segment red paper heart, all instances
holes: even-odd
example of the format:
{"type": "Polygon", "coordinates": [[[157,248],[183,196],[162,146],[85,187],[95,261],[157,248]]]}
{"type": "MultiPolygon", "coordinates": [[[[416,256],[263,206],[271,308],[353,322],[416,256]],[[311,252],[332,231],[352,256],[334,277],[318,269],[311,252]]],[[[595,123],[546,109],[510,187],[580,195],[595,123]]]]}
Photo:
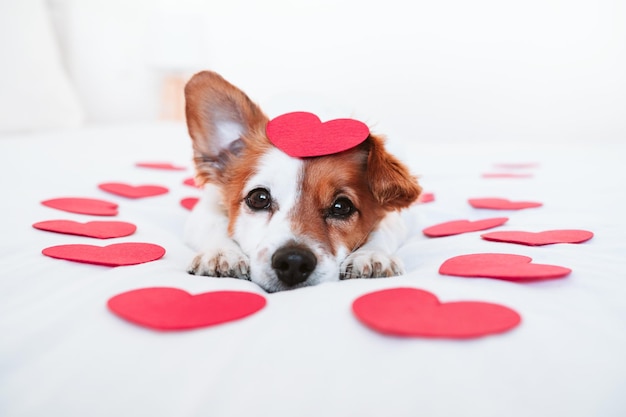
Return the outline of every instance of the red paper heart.
{"type": "Polygon", "coordinates": [[[191,187],[200,188],[196,185],[195,181],[195,178],[191,177],[192,178],[186,178],[183,182],[184,185],[193,186],[191,187]]]}
{"type": "Polygon", "coordinates": [[[67,220],[52,220],[35,223],[33,227],[41,230],[59,233],[83,236],[105,239],[128,236],[132,234],[136,231],[136,226],[132,223],[113,221],[94,221],[83,223],[67,220]]]}
{"type": "Polygon", "coordinates": [[[356,299],[352,306],[354,314],[364,324],[374,330],[387,335],[410,337],[452,338],[462,339],[473,338],[500,333],[510,330],[517,326],[521,320],[520,314],[509,308],[498,304],[482,302],[468,301],[441,303],[435,295],[429,292],[412,288],[396,288],[369,293],[356,299]]]}
{"type": "Polygon", "coordinates": [[[435,197],[434,193],[422,193],[419,197],[417,201],[417,203],[422,203],[420,204],[429,203],[435,201],[435,197]]]}
{"type": "Polygon", "coordinates": [[[549,279],[563,278],[571,273],[571,269],[553,265],[531,263],[533,259],[525,256],[509,254],[482,253],[476,254],[463,255],[451,258],[447,260],[440,266],[439,273],[444,275],[448,275],[464,277],[478,277],[499,279],[520,282],[533,281],[549,279]]]}
{"type": "Polygon", "coordinates": [[[542,203],[537,202],[521,201],[511,201],[506,199],[498,198],[479,198],[475,199],[469,199],[469,204],[475,208],[485,209],[502,210],[517,210],[529,208],[533,208],[542,206],[542,203]]]}
{"type": "Polygon", "coordinates": [[[115,216],[118,212],[118,205],[108,201],[98,199],[84,198],[72,198],[59,198],[42,201],[41,204],[53,208],[73,213],[93,215],[106,216],[115,216]]]}
{"type": "Polygon", "coordinates": [[[117,183],[114,182],[110,183],[103,183],[98,185],[99,188],[110,193],[129,198],[141,198],[155,196],[167,193],[169,190],[165,187],[154,185],[145,185],[135,186],[123,183],[117,183]]]}
{"type": "Polygon", "coordinates": [[[173,288],[144,288],[123,293],[112,297],[108,302],[108,308],[119,317],[141,326],[161,330],[184,330],[221,324],[238,320],[256,313],[266,305],[266,299],[258,294],[236,291],[218,291],[192,295],[185,291],[173,288]]]}
{"type": "Polygon", "coordinates": [[[123,266],[132,265],[149,262],[159,259],[165,254],[165,249],[158,245],[146,243],[119,243],[102,247],[98,246],[79,244],[74,244],[62,245],[45,248],[42,253],[49,257],[77,262],[108,266],[123,266]]]}
{"type": "Polygon", "coordinates": [[[195,206],[197,203],[199,199],[194,197],[190,197],[188,198],[184,198],[180,200],[180,202],[181,206],[188,210],[192,210],[195,206]]]}
{"type": "Polygon", "coordinates": [[[539,166],[539,164],[537,163],[501,163],[493,165],[497,168],[508,169],[524,169],[535,168],[539,166]]]}
{"type": "Polygon", "coordinates": [[[427,237],[441,237],[476,231],[488,229],[499,226],[507,222],[509,218],[503,217],[499,218],[492,218],[474,221],[462,220],[452,221],[438,224],[427,228],[422,231],[427,237]]]}
{"type": "Polygon", "coordinates": [[[171,163],[167,162],[140,162],[136,163],[137,168],[138,167],[155,169],[168,170],[176,170],[178,171],[185,170],[188,168],[181,166],[177,166],[171,163]]]}
{"type": "Polygon", "coordinates": [[[585,242],[593,237],[593,233],[585,230],[551,230],[536,233],[520,231],[509,231],[493,232],[481,235],[483,239],[500,242],[513,243],[535,246],[562,243],[571,243],[573,244],[585,242]]]}
{"type": "Polygon", "coordinates": [[[278,148],[292,157],[313,157],[338,153],[354,147],[363,142],[369,135],[369,128],[362,122],[352,119],[335,119],[323,123],[315,114],[304,112],[293,112],[276,117],[267,124],[266,133],[270,141],[278,148]]]}

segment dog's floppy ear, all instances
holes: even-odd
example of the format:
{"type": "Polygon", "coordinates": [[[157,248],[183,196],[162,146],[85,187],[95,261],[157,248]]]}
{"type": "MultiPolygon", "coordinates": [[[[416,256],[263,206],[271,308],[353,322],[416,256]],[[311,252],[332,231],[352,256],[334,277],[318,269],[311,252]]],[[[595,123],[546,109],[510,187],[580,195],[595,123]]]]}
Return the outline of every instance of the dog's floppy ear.
{"type": "Polygon", "coordinates": [[[252,131],[265,128],[268,118],[255,103],[250,100],[247,95],[213,71],[203,71],[194,75],[185,86],[186,116],[188,130],[193,142],[193,153],[196,170],[196,182],[202,185],[207,182],[222,182],[224,173],[230,161],[239,154],[244,145],[241,138],[252,131]]]}
{"type": "Polygon", "coordinates": [[[417,180],[409,171],[407,167],[395,157],[386,151],[383,138],[371,134],[367,141],[369,145],[369,153],[367,165],[367,173],[370,189],[377,201],[383,206],[391,210],[398,210],[409,206],[417,200],[421,193],[422,189],[417,180]]]}

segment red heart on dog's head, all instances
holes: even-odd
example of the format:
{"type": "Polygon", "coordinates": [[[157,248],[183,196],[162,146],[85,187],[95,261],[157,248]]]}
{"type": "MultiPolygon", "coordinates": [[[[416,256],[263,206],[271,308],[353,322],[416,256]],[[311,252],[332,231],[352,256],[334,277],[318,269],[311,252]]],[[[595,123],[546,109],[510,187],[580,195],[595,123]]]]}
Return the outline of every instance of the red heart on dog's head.
{"type": "Polygon", "coordinates": [[[509,254],[482,253],[478,254],[463,255],[451,258],[447,260],[440,266],[439,273],[444,275],[448,275],[464,277],[480,277],[522,282],[561,278],[565,277],[571,273],[571,269],[553,265],[531,263],[532,259],[525,256],[509,254]]]}
{"type": "Polygon", "coordinates": [[[33,224],[33,227],[38,229],[52,232],[91,237],[104,239],[128,236],[134,233],[136,229],[135,225],[127,222],[107,221],[95,221],[83,223],[67,220],[52,220],[33,224]]]}
{"type": "Polygon", "coordinates": [[[475,208],[487,209],[502,210],[518,210],[528,208],[533,208],[542,206],[542,203],[537,202],[523,201],[511,201],[506,199],[498,198],[479,198],[477,199],[470,199],[468,200],[471,206],[475,208]]]}
{"type": "Polygon", "coordinates": [[[184,330],[221,324],[241,319],[257,312],[267,304],[265,298],[257,294],[237,291],[219,291],[193,295],[181,290],[173,288],[144,288],[123,293],[113,297],[108,302],[108,308],[117,315],[131,322],[142,326],[159,330],[184,330]]]}
{"type": "Polygon", "coordinates": [[[167,193],[169,190],[165,187],[154,185],[145,185],[135,186],[123,183],[103,183],[98,185],[99,188],[110,193],[129,198],[139,198],[155,196],[167,193]]]}
{"type": "Polygon", "coordinates": [[[408,337],[455,338],[472,338],[505,332],[517,326],[520,322],[521,318],[518,313],[511,309],[497,304],[470,301],[442,303],[431,293],[422,290],[410,288],[396,288],[369,293],[355,300],[352,307],[355,315],[363,323],[374,330],[384,334],[408,337]]]}
{"type": "Polygon", "coordinates": [[[53,208],[73,213],[93,215],[106,216],[115,216],[118,212],[118,205],[108,201],[97,199],[68,197],[70,198],[59,198],[42,201],[41,204],[53,208]]]}
{"type": "Polygon", "coordinates": [[[323,123],[316,115],[306,112],[293,112],[276,117],[267,123],[266,133],[270,141],[278,148],[290,156],[299,158],[320,156],[338,153],[352,148],[363,142],[369,135],[369,128],[362,122],[352,119],[335,119],[323,123]]]}
{"type": "Polygon", "coordinates": [[[494,232],[481,235],[483,239],[492,241],[521,244],[533,246],[537,246],[561,243],[571,243],[573,244],[585,242],[593,237],[593,233],[585,230],[551,230],[536,233],[519,231],[508,231],[494,232]]]}
{"type": "Polygon", "coordinates": [[[504,217],[500,218],[492,218],[474,221],[462,220],[452,221],[439,224],[427,228],[422,231],[427,237],[441,237],[476,231],[483,230],[499,226],[507,222],[509,218],[504,217]]]}
{"type": "Polygon", "coordinates": [[[146,243],[119,243],[102,247],[98,246],[79,244],[74,244],[62,245],[45,248],[42,253],[49,257],[77,262],[108,266],[123,266],[132,265],[149,262],[159,259],[165,254],[165,249],[158,245],[146,243]]]}

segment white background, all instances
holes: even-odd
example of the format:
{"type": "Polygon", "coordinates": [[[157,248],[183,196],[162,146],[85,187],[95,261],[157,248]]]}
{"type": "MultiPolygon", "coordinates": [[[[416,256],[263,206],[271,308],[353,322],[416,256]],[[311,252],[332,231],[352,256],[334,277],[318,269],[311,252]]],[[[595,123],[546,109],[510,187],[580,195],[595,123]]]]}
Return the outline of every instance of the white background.
{"type": "Polygon", "coordinates": [[[333,103],[336,107],[353,113],[384,131],[417,138],[515,140],[622,140],[626,132],[626,3],[616,0],[532,0],[520,2],[491,0],[388,1],[302,1],[268,0],[192,1],[50,0],[61,38],[68,69],[77,86],[91,122],[149,119],[158,114],[159,80],[163,73],[175,71],[187,74],[203,69],[214,69],[239,86],[272,113],[294,110],[292,97],[307,97],[310,103],[333,103]]]}

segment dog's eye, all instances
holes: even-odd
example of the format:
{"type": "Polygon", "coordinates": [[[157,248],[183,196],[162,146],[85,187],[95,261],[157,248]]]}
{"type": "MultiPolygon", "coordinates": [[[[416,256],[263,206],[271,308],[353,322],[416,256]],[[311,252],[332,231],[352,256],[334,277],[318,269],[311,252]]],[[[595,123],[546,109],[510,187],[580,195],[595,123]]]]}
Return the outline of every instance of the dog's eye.
{"type": "Polygon", "coordinates": [[[329,210],[329,214],[331,217],[340,218],[340,219],[349,217],[350,215],[354,213],[355,209],[354,205],[349,199],[344,197],[340,197],[333,203],[329,210]]]}
{"type": "Polygon", "coordinates": [[[271,196],[268,190],[262,188],[258,188],[249,192],[245,199],[246,204],[253,210],[261,210],[268,209],[271,204],[271,196]]]}

